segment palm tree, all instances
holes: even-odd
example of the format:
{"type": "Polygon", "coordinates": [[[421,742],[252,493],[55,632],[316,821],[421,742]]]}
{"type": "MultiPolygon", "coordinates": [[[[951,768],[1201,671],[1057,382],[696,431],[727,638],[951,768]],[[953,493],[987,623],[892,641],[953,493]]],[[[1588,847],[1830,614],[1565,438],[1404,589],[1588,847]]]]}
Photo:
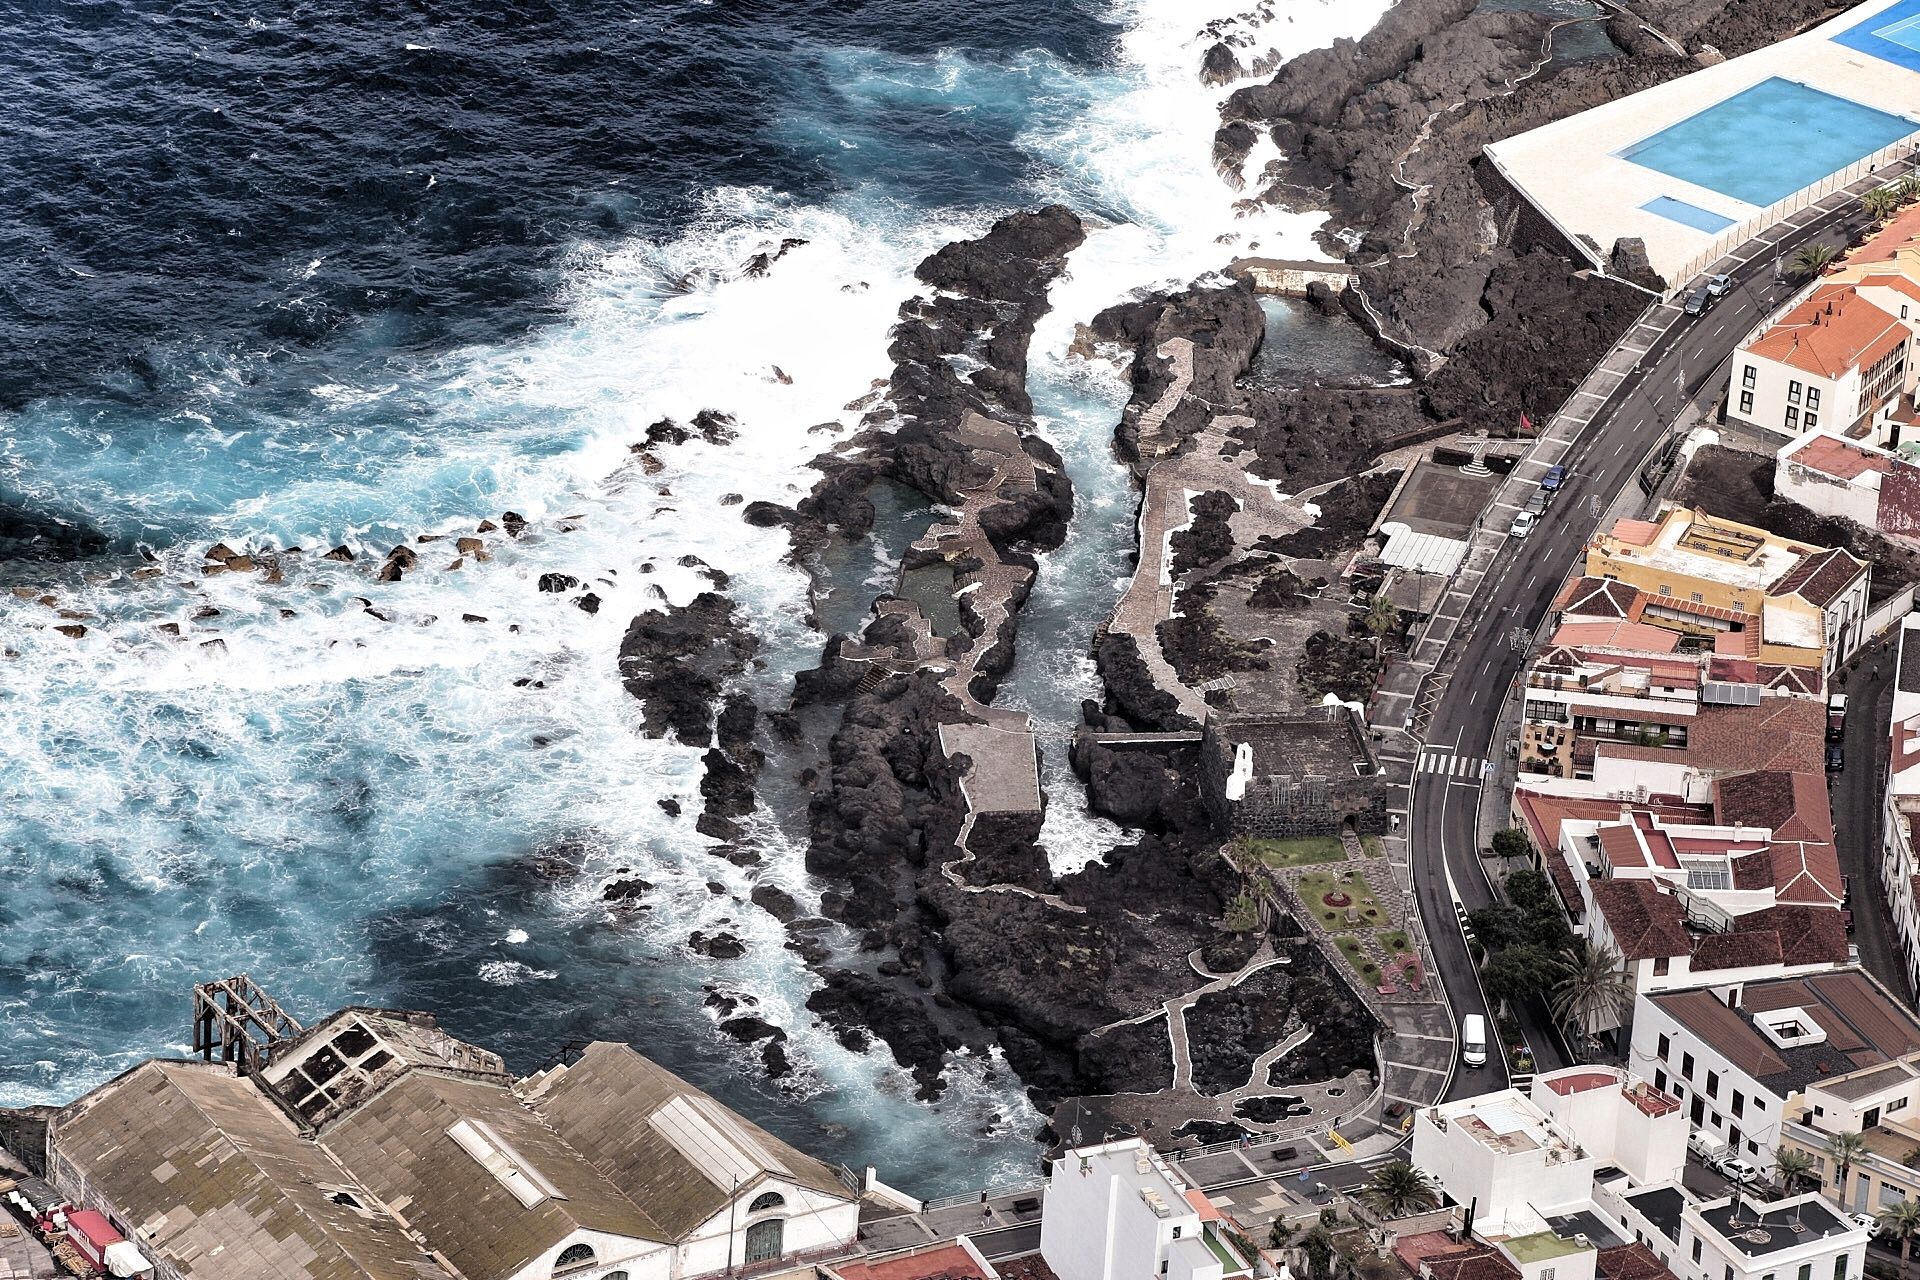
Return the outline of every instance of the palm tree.
{"type": "Polygon", "coordinates": [[[1820,273],[1838,257],[1838,251],[1833,245],[1822,243],[1815,243],[1804,246],[1796,252],[1791,260],[1791,266],[1796,273],[1803,276],[1811,276],[1820,273]]]}
{"type": "Polygon", "coordinates": [[[1893,188],[1902,203],[1905,204],[1920,200],[1920,178],[1910,174],[1897,182],[1893,188]]]}
{"type": "Polygon", "coordinates": [[[1871,218],[1878,222],[1885,222],[1898,210],[1900,197],[1892,188],[1882,187],[1868,192],[1862,198],[1862,206],[1871,218]]]}
{"type": "Polygon", "coordinates": [[[1612,948],[1584,944],[1569,952],[1569,960],[1563,975],[1551,990],[1551,1009],[1562,1025],[1576,1025],[1590,1041],[1600,1031],[1619,1025],[1620,1019],[1635,997],[1634,985],[1624,972],[1620,954],[1612,948]]]}
{"type": "Polygon", "coordinates": [[[1829,1136],[1827,1143],[1827,1155],[1835,1162],[1837,1175],[1834,1199],[1844,1207],[1847,1202],[1847,1179],[1851,1167],[1867,1150],[1865,1141],[1858,1133],[1837,1133],[1829,1136]]]}
{"type": "Polygon", "coordinates": [[[1404,1160],[1395,1160],[1379,1166],[1360,1192],[1362,1200],[1384,1218],[1389,1219],[1404,1217],[1437,1204],[1439,1197],[1438,1188],[1429,1174],[1404,1160]]]}
{"type": "Polygon", "coordinates": [[[1901,1275],[1904,1279],[1908,1275],[1912,1246],[1915,1235],[1920,1232],[1920,1204],[1910,1200],[1902,1200],[1882,1209],[1877,1216],[1879,1228],[1899,1241],[1901,1260],[1901,1275]]]}
{"type": "Polygon", "coordinates": [[[1780,1180],[1783,1190],[1788,1194],[1792,1194],[1801,1182],[1811,1176],[1814,1168],[1814,1158],[1805,1151],[1782,1146],[1777,1149],[1774,1169],[1780,1180]]]}

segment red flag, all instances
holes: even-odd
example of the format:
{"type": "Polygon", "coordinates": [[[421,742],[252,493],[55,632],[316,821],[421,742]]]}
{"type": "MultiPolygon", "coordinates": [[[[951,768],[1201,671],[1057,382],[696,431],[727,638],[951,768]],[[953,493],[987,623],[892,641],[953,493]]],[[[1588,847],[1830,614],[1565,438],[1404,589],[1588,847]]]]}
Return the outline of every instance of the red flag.
{"type": "Polygon", "coordinates": [[[1528,434],[1532,434],[1535,429],[1533,424],[1527,414],[1523,411],[1520,416],[1520,423],[1522,431],[1528,434]]]}

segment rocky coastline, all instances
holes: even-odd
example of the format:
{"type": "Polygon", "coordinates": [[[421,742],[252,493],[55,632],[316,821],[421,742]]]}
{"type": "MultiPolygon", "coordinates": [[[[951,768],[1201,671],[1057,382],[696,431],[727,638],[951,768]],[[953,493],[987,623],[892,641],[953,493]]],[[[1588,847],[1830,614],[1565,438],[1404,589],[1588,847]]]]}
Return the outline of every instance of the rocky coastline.
{"type": "MultiPolygon", "coordinates": [[[[1019,614],[1040,559],[1064,540],[1074,497],[1059,456],[1032,429],[1026,349],[1083,224],[1059,206],[1013,215],[926,258],[890,337],[891,375],[847,407],[863,415],[857,432],[814,460],[820,480],[793,505],[746,504],[747,523],[786,530],[800,566],[875,527],[874,486],[892,481],[960,514],[910,547],[903,568],[949,567],[995,588],[959,594],[959,625],[941,633],[910,600],[882,594],[858,635],[830,636],[818,664],[797,677],[790,706],[759,712],[735,687],[754,650],[722,591],[634,620],[620,661],[649,727],[707,747],[701,830],[734,857],[764,770],[795,778],[807,794],[806,868],[825,885],[819,918],[769,886],[753,895],[822,979],[807,1005],[850,1048],[883,1047],[933,1098],[955,1053],[1000,1054],[1043,1108],[1073,1095],[1150,1092],[1168,1086],[1166,1043],[1136,1020],[1195,984],[1191,957],[1222,948],[1222,916],[1242,886],[1198,790],[1198,760],[1076,745],[1073,762],[1091,809],[1128,827],[1132,840],[1079,872],[1056,876],[1039,841],[1041,810],[982,815],[966,788],[979,763],[943,742],[942,728],[995,725],[994,694],[1016,651],[1019,614]]],[[[1658,1],[1606,21],[1617,56],[1567,64],[1549,57],[1558,19],[1455,0],[1401,0],[1369,35],[1274,66],[1250,49],[1218,44],[1195,73],[1222,85],[1256,67],[1272,79],[1225,96],[1214,161],[1256,201],[1331,209],[1322,244],[1356,271],[1346,290],[1311,289],[1316,308],[1348,317],[1411,366],[1410,385],[1371,388],[1250,386],[1267,321],[1251,283],[1208,281],[1122,302],[1085,321],[1075,351],[1124,363],[1132,392],[1113,434],[1115,457],[1142,481],[1160,460],[1210,451],[1282,492],[1316,491],[1316,506],[1289,533],[1237,537],[1232,495],[1205,489],[1169,549],[1182,605],[1148,642],[1116,628],[1089,635],[1105,696],[1083,708],[1088,734],[1198,729],[1198,719],[1150,669],[1163,659],[1190,685],[1222,672],[1260,672],[1297,694],[1361,697],[1371,679],[1337,631],[1302,635],[1297,652],[1268,652],[1252,642],[1272,617],[1305,609],[1326,585],[1314,565],[1358,546],[1393,485],[1376,460],[1395,441],[1463,430],[1510,435],[1524,416],[1542,422],[1645,305],[1652,280],[1634,243],[1605,246],[1611,277],[1576,263],[1485,169],[1481,146],[1796,30],[1828,12],[1804,0],[1658,1]],[[1240,170],[1264,134],[1288,157],[1251,176],[1240,170]]],[[[1260,1084],[1371,1066],[1371,1025],[1281,916],[1268,943],[1301,966],[1238,995],[1193,1006],[1208,1045],[1192,1062],[1197,1079],[1230,1087],[1276,1031],[1272,1001],[1354,1035],[1322,1034],[1312,1055],[1260,1084]]],[[[786,1070],[780,1030],[727,1008],[721,1028],[786,1070]]]]}

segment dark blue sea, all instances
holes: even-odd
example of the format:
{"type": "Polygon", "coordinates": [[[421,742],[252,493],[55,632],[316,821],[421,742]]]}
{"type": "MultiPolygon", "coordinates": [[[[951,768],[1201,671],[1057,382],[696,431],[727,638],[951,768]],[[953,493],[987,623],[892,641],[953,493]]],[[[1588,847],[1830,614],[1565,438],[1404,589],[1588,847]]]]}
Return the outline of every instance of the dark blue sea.
{"type": "MultiPolygon", "coordinates": [[[[1125,392],[1113,369],[1068,357],[1075,325],[1138,288],[1198,278],[1246,250],[1305,255],[1315,214],[1242,215],[1208,159],[1219,91],[1199,84],[1200,26],[1244,7],[1228,0],[886,0],[531,4],[101,3],[0,6],[0,684],[0,1104],[63,1101],[149,1055],[184,1051],[190,984],[243,970],[308,1016],[347,1002],[424,1008],[528,1070],[570,1038],[623,1038],[815,1151],[931,1194],[1031,1170],[1037,1117],[998,1062],[961,1060],[943,1101],[926,1106],[882,1053],[853,1054],[813,1024],[803,1005],[813,981],[746,893],[765,881],[816,904],[790,809],[748,820],[765,862],[737,868],[697,834],[699,750],[642,736],[614,658],[630,617],[708,588],[701,563],[726,571],[763,644],[750,689],[773,706],[822,643],[782,536],[740,522],[739,502],[795,500],[812,481],[806,462],[849,434],[920,256],[1014,208],[1065,200],[1094,226],[1035,341],[1031,377],[1039,425],[1066,454],[1080,500],[1069,544],[1046,563],[1007,696],[1061,740],[1094,676],[1080,655],[1127,573],[1134,497],[1107,447],[1125,392]],[[784,1093],[714,1028],[706,994],[742,991],[789,1034],[798,1072],[784,1093]],[[629,450],[652,422],[728,413],[735,438],[663,448],[653,468],[629,450]],[[273,572],[204,574],[201,553],[220,540],[237,549],[303,548],[273,572]],[[649,911],[612,913],[600,887],[619,874],[650,881],[649,911]],[[545,571],[577,576],[603,601],[593,615],[535,587],[545,571]],[[739,933],[748,955],[715,963],[686,949],[694,928],[739,933]],[[522,539],[490,533],[479,556],[452,541],[510,509],[531,522],[522,539]],[[375,582],[377,560],[402,540],[420,555],[402,582],[375,582]],[[555,879],[533,869],[543,857],[581,870],[555,879]],[[742,267],[794,240],[763,276],[742,267]]],[[[1293,52],[1369,27],[1381,4],[1286,0],[1254,38],[1293,52]]],[[[890,585],[900,544],[929,514],[907,500],[829,584],[828,611],[890,585]]],[[[1121,834],[1083,813],[1055,743],[1047,846],[1063,869],[1097,856],[1121,834]]]]}

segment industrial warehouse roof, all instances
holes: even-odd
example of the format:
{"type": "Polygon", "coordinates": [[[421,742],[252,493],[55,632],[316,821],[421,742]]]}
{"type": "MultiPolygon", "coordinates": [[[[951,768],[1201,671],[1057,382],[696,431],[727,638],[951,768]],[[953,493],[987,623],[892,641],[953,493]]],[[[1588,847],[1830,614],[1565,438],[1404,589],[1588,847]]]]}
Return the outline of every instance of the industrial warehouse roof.
{"type": "Polygon", "coordinates": [[[681,1241],[755,1185],[771,1179],[846,1203],[855,1198],[830,1169],[741,1118],[623,1044],[594,1044],[574,1063],[515,1084],[493,1055],[448,1037],[423,1015],[349,1009],[296,1038],[276,1042],[275,1077],[295,1085],[292,1099],[221,1064],[154,1061],[134,1069],[57,1113],[50,1128],[55,1170],[79,1176],[133,1228],[133,1239],[191,1280],[444,1280],[449,1270],[473,1280],[512,1276],[584,1229],[666,1246],[681,1241]],[[293,1114],[314,1082],[330,1099],[303,1128],[293,1114]]]}
{"type": "Polygon", "coordinates": [[[726,1208],[736,1191],[771,1177],[845,1200],[851,1197],[832,1169],[734,1113],[668,1071],[622,1045],[601,1043],[590,1046],[579,1060],[540,1079],[527,1093],[532,1108],[602,1172],[617,1178],[674,1239],[684,1235],[726,1208]]]}
{"type": "Polygon", "coordinates": [[[163,1256],[185,1277],[275,1277],[281,1280],[444,1280],[446,1273],[412,1241],[389,1215],[372,1211],[373,1200],[280,1112],[253,1083],[211,1063],[149,1061],[80,1099],[55,1117],[52,1131],[59,1158],[84,1172],[97,1195],[124,1211],[134,1242],[163,1256]]]}

